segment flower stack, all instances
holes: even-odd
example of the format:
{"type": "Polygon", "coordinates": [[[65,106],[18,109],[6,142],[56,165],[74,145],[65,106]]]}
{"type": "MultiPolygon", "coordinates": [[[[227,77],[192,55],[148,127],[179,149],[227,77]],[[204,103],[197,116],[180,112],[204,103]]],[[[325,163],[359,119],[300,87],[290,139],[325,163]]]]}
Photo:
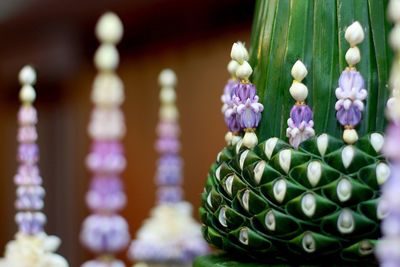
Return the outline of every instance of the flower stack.
{"type": "Polygon", "coordinates": [[[45,190],[42,186],[42,177],[40,176],[38,164],[39,158],[39,148],[36,142],[38,137],[36,126],[38,121],[37,112],[33,104],[36,98],[36,93],[33,87],[36,81],[36,71],[30,66],[26,66],[20,71],[19,78],[22,88],[19,95],[22,104],[18,113],[18,119],[19,127],[17,138],[19,145],[17,155],[17,159],[19,163],[18,171],[13,180],[17,186],[17,199],[14,205],[18,211],[15,218],[18,225],[18,232],[15,240],[8,242],[6,249],[5,258],[0,261],[0,267],[68,267],[68,263],[62,256],[55,254],[61,242],[59,238],[54,236],[47,236],[43,229],[46,222],[46,217],[42,210],[44,206],[44,202],[45,190]]]}
{"type": "Polygon", "coordinates": [[[179,154],[180,148],[180,143],[178,138],[180,134],[180,128],[178,122],[178,111],[175,104],[176,95],[174,87],[176,86],[176,75],[171,69],[163,70],[158,78],[161,86],[160,98],[161,102],[160,115],[160,120],[157,128],[157,132],[159,137],[156,143],[156,149],[159,153],[160,157],[157,163],[156,179],[157,189],[157,204],[151,212],[151,217],[147,219],[137,233],[137,238],[133,241],[129,252],[132,259],[138,262],[136,266],[191,266],[192,261],[196,256],[204,254],[208,251],[208,246],[202,238],[200,230],[200,226],[192,217],[192,206],[187,202],[183,201],[182,180],[182,160],[179,154]]]}
{"type": "Polygon", "coordinates": [[[121,140],[125,134],[125,128],[124,115],[120,108],[124,100],[124,89],[122,81],[115,72],[119,62],[119,56],[115,45],[122,39],[123,29],[121,21],[114,13],[106,13],[100,19],[97,25],[96,32],[98,38],[102,43],[95,55],[95,64],[99,72],[95,78],[91,97],[94,105],[88,130],[89,134],[93,141],[86,163],[88,168],[93,175],[86,198],[87,205],[93,213],[84,221],[81,234],[81,241],[87,248],[97,255],[97,259],[84,263],[83,267],[122,267],[126,265],[115,258],[115,254],[122,251],[128,244],[130,239],[127,221],[117,213],[125,206],[126,200],[120,175],[125,168],[126,162],[123,146],[121,140]]]}
{"type": "Polygon", "coordinates": [[[379,213],[384,216],[381,226],[383,237],[378,244],[376,253],[380,261],[382,267],[391,267],[400,266],[400,0],[391,0],[389,4],[388,11],[389,19],[395,23],[394,27],[390,34],[389,41],[395,53],[395,57],[389,82],[389,87],[391,91],[391,97],[388,101],[387,108],[387,112],[390,122],[386,134],[384,149],[385,155],[390,162],[390,176],[387,182],[382,188],[382,199],[379,206],[379,213]]]}

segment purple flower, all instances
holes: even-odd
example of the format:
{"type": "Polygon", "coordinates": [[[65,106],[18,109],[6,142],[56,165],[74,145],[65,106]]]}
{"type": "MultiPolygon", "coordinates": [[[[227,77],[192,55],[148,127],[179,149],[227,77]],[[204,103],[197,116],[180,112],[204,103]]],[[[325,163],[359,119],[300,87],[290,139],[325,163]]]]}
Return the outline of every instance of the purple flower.
{"type": "Polygon", "coordinates": [[[239,82],[235,80],[230,79],[225,86],[224,90],[224,94],[221,96],[221,100],[224,105],[223,106],[222,112],[224,113],[225,112],[225,108],[223,107],[227,107],[232,105],[233,96],[234,96],[239,85],[239,82]]]}
{"type": "Polygon", "coordinates": [[[338,112],[337,113],[337,118],[340,124],[345,125],[355,126],[360,123],[362,116],[362,112],[364,109],[364,105],[363,100],[365,100],[367,96],[367,92],[364,88],[364,80],[362,76],[358,71],[352,70],[344,70],[339,79],[339,86],[336,90],[335,93],[338,100],[336,103],[335,108],[338,112]]]}
{"type": "Polygon", "coordinates": [[[383,149],[384,154],[389,158],[395,160],[400,161],[400,125],[398,124],[391,124],[391,125],[387,127],[385,141],[383,149]]]}
{"type": "Polygon", "coordinates": [[[31,164],[35,164],[39,159],[39,149],[37,144],[33,143],[23,143],[19,145],[18,152],[18,160],[22,162],[25,162],[31,164]]]}
{"type": "Polygon", "coordinates": [[[157,164],[158,165],[157,170],[156,177],[156,181],[157,185],[166,186],[176,186],[181,184],[182,180],[182,161],[180,157],[178,156],[172,155],[168,155],[160,158],[157,164]]]}
{"type": "Polygon", "coordinates": [[[311,109],[308,105],[294,105],[290,112],[290,117],[296,127],[300,127],[300,124],[303,122],[309,123],[312,119],[313,121],[313,113],[311,109]]]}
{"type": "Polygon", "coordinates": [[[263,109],[263,105],[258,102],[258,97],[256,94],[256,89],[254,85],[250,83],[241,83],[236,81],[230,80],[225,87],[224,94],[221,99],[224,104],[222,108],[226,124],[231,132],[239,132],[247,128],[256,128],[261,118],[261,113],[263,109]]]}
{"type": "Polygon", "coordinates": [[[88,205],[92,210],[97,211],[105,211],[112,212],[117,211],[121,209],[125,206],[126,201],[126,197],[123,191],[123,185],[121,180],[117,177],[94,177],[91,183],[91,187],[89,191],[86,196],[86,201],[88,205]]]}
{"type": "Polygon", "coordinates": [[[362,76],[358,71],[354,70],[346,70],[341,73],[341,74],[339,78],[339,87],[343,89],[343,91],[350,92],[355,89],[355,90],[359,92],[363,89],[364,89],[364,80],[362,76]]]}
{"type": "Polygon", "coordinates": [[[236,99],[236,101],[240,101],[240,103],[245,103],[249,99],[253,102],[258,102],[258,96],[256,96],[256,89],[254,85],[250,83],[240,83],[237,89],[236,95],[238,99],[236,99]]]}
{"type": "Polygon", "coordinates": [[[130,241],[130,237],[128,229],[128,225],[124,218],[119,215],[95,215],[90,216],[84,221],[81,236],[82,243],[86,245],[90,249],[94,252],[101,253],[114,253],[119,251],[126,247],[130,241]]]}
{"type": "Polygon", "coordinates": [[[108,173],[119,174],[124,170],[126,165],[126,161],[123,152],[123,148],[122,144],[117,141],[96,141],[92,143],[91,153],[87,156],[86,163],[90,170],[96,173],[108,173]]]}
{"type": "Polygon", "coordinates": [[[18,186],[27,185],[41,185],[42,183],[42,179],[39,174],[39,170],[37,166],[35,165],[24,164],[20,166],[19,166],[17,174],[14,177],[14,181],[18,186]]]}
{"type": "Polygon", "coordinates": [[[234,132],[239,132],[241,129],[241,127],[238,120],[238,115],[235,111],[233,114],[232,112],[229,116],[225,116],[225,121],[229,129],[229,131],[234,132]]]}
{"type": "Polygon", "coordinates": [[[261,118],[261,113],[263,110],[263,105],[254,100],[252,101],[249,97],[244,104],[240,104],[237,109],[238,113],[238,117],[239,123],[241,128],[246,129],[246,128],[251,129],[256,128],[258,125],[261,118]]]}
{"type": "Polygon", "coordinates": [[[45,192],[42,186],[23,186],[22,187],[18,187],[17,192],[17,199],[15,203],[16,208],[19,210],[40,210],[43,208],[44,204],[43,197],[44,199],[45,192]]]}
{"type": "Polygon", "coordinates": [[[156,150],[160,153],[172,153],[174,154],[179,152],[180,148],[180,142],[174,137],[163,137],[165,136],[161,137],[156,141],[155,147],[156,145],[156,150]]]}
{"type": "Polygon", "coordinates": [[[346,126],[346,125],[353,126],[353,127],[359,124],[362,118],[362,112],[357,106],[353,105],[351,105],[347,110],[343,107],[342,107],[338,110],[336,115],[337,119],[341,125],[346,126]]]}
{"type": "Polygon", "coordinates": [[[156,132],[157,132],[159,136],[174,138],[178,137],[179,133],[180,135],[180,130],[179,125],[175,122],[170,122],[164,121],[166,122],[161,122],[158,124],[156,132]]]}
{"type": "Polygon", "coordinates": [[[31,235],[43,232],[43,227],[46,222],[46,218],[44,214],[41,212],[32,212],[26,211],[28,212],[18,212],[16,215],[16,223],[17,223],[19,227],[19,231],[26,234],[31,235]]]}
{"type": "Polygon", "coordinates": [[[313,128],[314,124],[313,119],[313,113],[311,109],[308,105],[295,105],[291,110],[290,114],[290,118],[288,120],[288,127],[286,133],[287,137],[289,138],[289,142],[293,147],[297,149],[301,143],[315,135],[315,132],[313,128]]]}
{"type": "Polygon", "coordinates": [[[160,187],[157,191],[157,198],[159,203],[176,203],[182,201],[183,195],[183,191],[181,187],[177,186],[162,186],[164,187],[160,187]]]}

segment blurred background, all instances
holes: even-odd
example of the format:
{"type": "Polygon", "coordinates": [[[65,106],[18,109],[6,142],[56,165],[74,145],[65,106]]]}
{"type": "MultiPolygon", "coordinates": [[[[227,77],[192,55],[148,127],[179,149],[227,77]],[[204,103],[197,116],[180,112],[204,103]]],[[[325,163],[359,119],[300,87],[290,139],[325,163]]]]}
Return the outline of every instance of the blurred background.
{"type": "Polygon", "coordinates": [[[154,174],[157,155],[154,150],[155,128],[158,118],[158,91],[157,76],[164,67],[172,67],[178,75],[177,93],[182,133],[186,199],[194,205],[194,216],[198,217],[197,211],[203,186],[209,167],[224,144],[225,127],[220,110],[220,96],[228,76],[226,69],[232,42],[239,40],[249,42],[254,1],[238,0],[83,0],[56,1],[52,0],[0,0],[0,132],[0,180],[0,213],[2,217],[0,231],[0,251],[4,251],[5,243],[12,239],[16,231],[14,220],[15,187],[13,183],[13,177],[16,171],[16,113],[19,107],[18,94],[20,87],[17,79],[20,68],[26,64],[32,64],[38,72],[37,95],[36,106],[39,112],[39,143],[41,151],[40,167],[47,193],[45,211],[48,217],[47,232],[61,237],[63,241],[60,253],[67,257],[72,267],[78,266],[89,256],[79,244],[78,236],[82,220],[88,213],[83,199],[90,177],[85,168],[84,161],[89,145],[86,129],[91,107],[89,97],[93,78],[95,74],[92,58],[98,44],[94,34],[94,27],[99,16],[106,11],[114,11],[121,17],[125,28],[125,35],[119,47],[121,58],[119,73],[125,83],[126,101],[123,108],[125,112],[128,131],[125,141],[128,167],[123,176],[129,203],[123,213],[130,223],[132,236],[147,216],[155,200],[154,174]]]}

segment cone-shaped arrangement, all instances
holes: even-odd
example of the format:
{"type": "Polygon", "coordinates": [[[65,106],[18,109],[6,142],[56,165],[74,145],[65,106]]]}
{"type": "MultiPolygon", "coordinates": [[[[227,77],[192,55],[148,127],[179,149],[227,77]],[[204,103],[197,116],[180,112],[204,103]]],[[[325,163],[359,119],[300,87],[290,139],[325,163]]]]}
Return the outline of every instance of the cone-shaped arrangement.
{"type": "MultiPolygon", "coordinates": [[[[300,60],[295,63],[291,72],[293,79],[289,91],[295,102],[290,112],[286,134],[289,142],[275,135],[263,140],[260,134],[253,139],[251,135],[259,134],[263,128],[272,127],[266,123],[274,115],[269,105],[260,118],[263,107],[259,102],[258,94],[264,94],[260,99],[266,98],[265,92],[256,90],[249,80],[252,68],[246,65],[247,53],[240,43],[233,44],[231,56],[236,62],[236,75],[239,85],[229,82],[222,98],[224,105],[223,109],[228,128],[233,133],[225,135],[228,145],[220,151],[215,162],[210,168],[202,197],[200,216],[203,223],[202,232],[205,239],[217,248],[251,261],[264,261],[270,264],[306,265],[329,261],[333,264],[344,265],[375,263],[374,251],[380,232],[379,224],[383,214],[379,208],[380,186],[384,184],[388,177],[389,168],[381,154],[384,138],[381,133],[371,132],[359,138],[355,127],[362,122],[363,101],[367,95],[362,76],[354,67],[361,60],[357,46],[363,39],[364,33],[360,24],[356,22],[348,27],[344,36],[351,46],[345,58],[349,65],[342,74],[335,92],[338,99],[336,106],[336,116],[345,129],[342,141],[325,132],[316,133],[313,116],[321,112],[321,105],[307,105],[306,101],[309,91],[303,82],[308,70],[300,60]],[[236,129],[245,132],[243,139],[235,141],[236,129]]],[[[222,266],[229,256],[209,263],[222,266]]],[[[255,84],[261,81],[259,77],[252,77],[255,84]]],[[[390,146],[398,152],[399,144],[390,146]]],[[[203,257],[196,261],[201,267],[203,257]]],[[[259,57],[258,50],[253,50],[257,56],[256,64],[259,57]]],[[[267,91],[276,89],[267,86],[267,91]]],[[[319,89],[313,87],[312,94],[319,89]]],[[[258,64],[256,74],[260,74],[258,64]]],[[[282,125],[284,117],[279,117],[282,125]]]]}
{"type": "Polygon", "coordinates": [[[174,72],[169,69],[162,71],[159,77],[159,82],[161,86],[160,99],[161,103],[160,114],[160,120],[157,128],[157,132],[159,137],[156,143],[156,148],[160,155],[157,165],[156,179],[157,189],[157,204],[151,212],[151,217],[147,219],[137,233],[137,238],[133,241],[129,251],[130,257],[134,260],[141,263],[137,264],[138,267],[144,262],[151,265],[158,266],[190,266],[194,257],[204,254],[208,251],[208,247],[201,235],[200,226],[192,217],[192,206],[188,203],[183,201],[182,186],[182,160],[179,154],[180,148],[180,143],[178,139],[180,133],[180,129],[178,123],[178,111],[175,104],[176,95],[174,88],[176,84],[176,77],[174,72]]]}
{"type": "Polygon", "coordinates": [[[83,263],[83,267],[120,267],[125,266],[122,261],[115,259],[114,255],[124,249],[128,245],[130,238],[127,221],[117,213],[125,206],[126,198],[120,176],[125,168],[126,162],[121,141],[125,134],[125,127],[124,116],[120,108],[124,100],[124,90],[122,82],[115,72],[119,62],[119,56],[115,46],[122,38],[123,28],[121,21],[114,13],[106,13],[100,19],[97,25],[96,32],[98,38],[102,43],[95,55],[95,63],[99,72],[96,77],[93,85],[92,98],[94,105],[88,129],[89,135],[92,139],[92,145],[86,161],[87,167],[93,176],[86,198],[87,204],[92,213],[83,223],[81,234],[81,240],[84,246],[97,255],[97,259],[83,263]]]}
{"type": "Polygon", "coordinates": [[[391,45],[395,53],[395,59],[392,68],[389,85],[392,96],[388,101],[387,112],[390,121],[390,125],[387,130],[387,134],[384,147],[384,152],[390,162],[390,176],[387,182],[382,188],[382,199],[379,205],[378,212],[384,217],[381,226],[383,237],[378,244],[376,253],[383,267],[389,267],[400,266],[400,104],[400,13],[400,0],[391,0],[388,12],[390,18],[395,24],[390,36],[391,45]]]}
{"type": "Polygon", "coordinates": [[[38,163],[39,159],[39,149],[36,141],[38,137],[36,129],[37,120],[37,112],[33,105],[36,95],[35,91],[33,87],[36,81],[36,74],[34,69],[30,66],[26,66],[20,71],[19,78],[22,87],[20,94],[20,99],[22,103],[18,115],[19,128],[17,138],[19,145],[17,155],[17,159],[19,163],[18,171],[14,178],[14,181],[17,187],[17,199],[14,205],[18,211],[15,218],[18,225],[18,231],[15,240],[9,242],[6,247],[5,258],[0,260],[0,267],[67,267],[68,264],[64,258],[54,253],[61,243],[59,238],[54,236],[47,236],[43,229],[46,222],[46,217],[43,211],[45,190],[42,186],[42,179],[39,173],[38,163]]]}

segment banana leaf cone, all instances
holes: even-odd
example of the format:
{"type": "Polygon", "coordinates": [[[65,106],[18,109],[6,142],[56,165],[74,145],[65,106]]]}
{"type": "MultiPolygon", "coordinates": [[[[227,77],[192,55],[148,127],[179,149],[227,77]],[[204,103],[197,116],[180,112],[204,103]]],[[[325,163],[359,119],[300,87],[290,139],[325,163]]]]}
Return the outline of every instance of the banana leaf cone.
{"type": "Polygon", "coordinates": [[[204,238],[215,247],[228,253],[197,258],[195,266],[370,266],[375,266],[374,250],[380,236],[380,220],[386,215],[379,209],[380,187],[390,175],[390,170],[381,153],[384,137],[385,122],[384,111],[387,99],[386,86],[391,55],[387,46],[387,31],[389,27],[385,19],[386,1],[367,0],[363,1],[351,0],[315,1],[311,0],[257,0],[250,47],[250,64],[254,71],[250,79],[256,87],[260,102],[265,107],[257,129],[258,145],[250,149],[240,142],[222,149],[210,170],[202,197],[202,205],[200,209],[204,238]],[[349,46],[344,37],[345,27],[358,20],[365,30],[365,41],[359,45],[362,58],[356,69],[363,75],[368,93],[361,123],[356,128],[360,139],[350,146],[342,141],[343,129],[336,119],[335,96],[339,75],[346,66],[344,56],[349,46]],[[296,149],[289,144],[286,135],[287,122],[293,102],[288,89],[292,82],[290,69],[299,58],[308,66],[308,75],[304,81],[309,89],[307,103],[313,110],[316,136],[304,142],[296,149]]]}

